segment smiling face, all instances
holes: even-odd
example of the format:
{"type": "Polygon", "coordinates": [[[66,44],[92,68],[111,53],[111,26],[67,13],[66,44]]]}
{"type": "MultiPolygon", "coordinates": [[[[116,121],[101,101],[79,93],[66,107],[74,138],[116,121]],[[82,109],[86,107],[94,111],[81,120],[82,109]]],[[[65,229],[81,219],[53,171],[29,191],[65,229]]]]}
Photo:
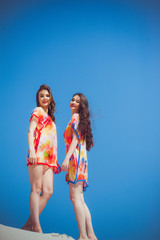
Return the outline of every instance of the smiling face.
{"type": "Polygon", "coordinates": [[[73,97],[70,103],[70,107],[72,111],[72,114],[77,113],[78,113],[79,108],[80,104],[80,97],[77,95],[73,96],[73,97]]]}
{"type": "Polygon", "coordinates": [[[38,95],[38,97],[40,108],[41,106],[44,110],[48,110],[48,109],[50,102],[50,95],[48,91],[49,90],[41,90],[38,95]]]}

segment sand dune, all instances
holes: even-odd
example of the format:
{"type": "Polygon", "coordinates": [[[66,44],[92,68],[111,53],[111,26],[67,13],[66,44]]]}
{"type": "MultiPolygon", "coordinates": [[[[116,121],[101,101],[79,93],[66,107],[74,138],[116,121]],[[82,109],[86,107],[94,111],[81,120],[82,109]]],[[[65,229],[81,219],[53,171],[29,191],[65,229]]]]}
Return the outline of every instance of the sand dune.
{"type": "Polygon", "coordinates": [[[27,231],[15,228],[2,225],[0,225],[0,240],[74,240],[73,238],[68,236],[65,234],[51,233],[47,234],[43,234],[27,231]]]}

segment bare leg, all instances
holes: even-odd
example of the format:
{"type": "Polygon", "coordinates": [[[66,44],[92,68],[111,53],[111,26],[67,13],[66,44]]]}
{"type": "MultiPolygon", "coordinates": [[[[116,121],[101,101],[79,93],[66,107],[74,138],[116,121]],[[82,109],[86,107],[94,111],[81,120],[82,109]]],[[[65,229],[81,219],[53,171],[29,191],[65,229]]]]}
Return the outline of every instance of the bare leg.
{"type": "Polygon", "coordinates": [[[39,205],[40,193],[42,188],[43,170],[43,166],[39,166],[39,165],[37,166],[30,166],[28,167],[29,173],[29,177],[31,185],[31,191],[29,203],[30,207],[31,217],[33,225],[33,231],[42,233],[42,231],[39,220],[39,205]]]}
{"type": "Polygon", "coordinates": [[[83,202],[83,204],[85,215],[86,233],[87,231],[88,240],[97,240],[97,239],[94,232],[92,224],[91,215],[89,210],[84,200],[83,193],[82,191],[81,196],[81,198],[83,202]]]}
{"type": "Polygon", "coordinates": [[[73,205],[76,219],[78,226],[79,232],[79,236],[78,240],[87,240],[87,236],[85,222],[85,214],[84,210],[83,203],[81,196],[82,191],[82,182],[79,182],[75,184],[69,183],[70,193],[70,198],[73,205]]]}
{"type": "MultiPolygon", "coordinates": [[[[53,172],[51,168],[47,169],[44,173],[42,183],[42,193],[39,200],[39,216],[45,207],[47,203],[53,192],[53,172]]],[[[32,222],[31,215],[30,215],[26,223],[23,227],[22,229],[28,230],[32,230],[33,225],[32,222]]]]}
{"type": "Polygon", "coordinates": [[[30,215],[27,221],[23,227],[20,229],[29,230],[27,231],[32,231],[33,230],[32,227],[31,215],[30,215]]]}

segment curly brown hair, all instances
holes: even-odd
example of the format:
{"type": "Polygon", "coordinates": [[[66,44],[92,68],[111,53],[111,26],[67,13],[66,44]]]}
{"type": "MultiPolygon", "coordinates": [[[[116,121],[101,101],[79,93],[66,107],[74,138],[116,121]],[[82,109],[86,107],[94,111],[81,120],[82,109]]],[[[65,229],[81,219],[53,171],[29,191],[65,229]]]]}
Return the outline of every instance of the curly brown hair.
{"type": "Polygon", "coordinates": [[[48,114],[51,118],[54,123],[55,121],[55,115],[54,117],[55,109],[55,102],[53,98],[53,95],[52,95],[50,87],[46,84],[43,84],[43,86],[42,84],[37,92],[36,97],[37,107],[38,107],[40,106],[39,101],[39,97],[38,99],[39,93],[39,92],[43,90],[47,90],[49,92],[50,98],[50,103],[48,109],[48,114]]]}
{"type": "Polygon", "coordinates": [[[80,121],[78,126],[78,130],[81,132],[81,136],[86,140],[86,149],[89,151],[93,145],[93,138],[91,126],[90,117],[89,107],[87,98],[81,93],[77,93],[73,95],[73,97],[77,95],[80,97],[80,103],[78,111],[80,117],[80,121]]]}

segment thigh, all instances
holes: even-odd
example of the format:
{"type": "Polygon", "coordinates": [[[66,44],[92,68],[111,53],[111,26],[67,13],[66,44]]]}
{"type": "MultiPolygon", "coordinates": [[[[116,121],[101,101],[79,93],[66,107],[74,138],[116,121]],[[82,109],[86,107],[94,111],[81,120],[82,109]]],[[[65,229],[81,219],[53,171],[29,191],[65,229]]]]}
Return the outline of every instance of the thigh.
{"type": "Polygon", "coordinates": [[[37,166],[32,165],[30,166],[28,166],[29,175],[30,185],[31,183],[31,188],[37,187],[41,187],[42,186],[43,174],[43,166],[41,165],[35,165],[37,166]]]}
{"type": "Polygon", "coordinates": [[[43,176],[43,180],[42,184],[43,184],[42,188],[42,192],[46,191],[53,192],[53,172],[51,168],[49,168],[44,172],[43,176]]]}
{"type": "Polygon", "coordinates": [[[81,197],[81,196],[83,193],[83,182],[78,182],[75,184],[74,184],[70,182],[69,182],[70,196],[72,197],[73,196],[77,196],[81,197]]]}

